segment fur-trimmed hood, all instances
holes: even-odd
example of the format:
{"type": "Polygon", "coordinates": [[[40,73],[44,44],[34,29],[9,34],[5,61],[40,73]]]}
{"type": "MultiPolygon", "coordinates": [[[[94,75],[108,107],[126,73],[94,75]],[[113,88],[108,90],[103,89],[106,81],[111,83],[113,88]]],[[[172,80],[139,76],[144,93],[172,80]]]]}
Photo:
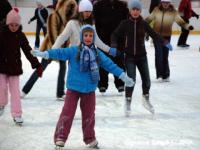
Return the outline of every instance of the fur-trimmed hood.
{"type": "Polygon", "coordinates": [[[56,6],[56,10],[54,11],[57,11],[60,15],[62,18],[62,20],[66,22],[70,20],[77,12],[77,4],[75,0],[58,0],[58,2],[56,6]],[[67,5],[68,7],[65,6],[67,5]]]}
{"type": "MultiPolygon", "coordinates": [[[[65,27],[65,26],[70,19],[77,13],[77,4],[75,0],[58,0],[58,2],[56,6],[56,10],[51,14],[49,15],[47,23],[47,33],[43,42],[40,48],[41,51],[45,51],[46,49],[50,49],[56,40],[59,35],[60,34],[61,34],[65,27]]],[[[62,46],[64,47],[68,46],[69,43],[67,42],[62,46]]]]}

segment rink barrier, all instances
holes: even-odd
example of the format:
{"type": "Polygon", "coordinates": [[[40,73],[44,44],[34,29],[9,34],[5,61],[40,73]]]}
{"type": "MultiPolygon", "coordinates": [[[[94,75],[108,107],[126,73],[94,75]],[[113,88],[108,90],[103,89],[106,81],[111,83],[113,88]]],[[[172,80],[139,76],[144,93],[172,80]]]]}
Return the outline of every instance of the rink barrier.
{"type": "MultiPolygon", "coordinates": [[[[193,30],[195,31],[190,31],[190,34],[196,35],[200,35],[200,30],[193,30]]],[[[181,33],[181,31],[176,30],[172,31],[173,36],[174,35],[177,35],[181,33]]],[[[23,32],[27,35],[35,35],[35,32],[23,32]]],[[[40,35],[43,35],[43,32],[41,32],[40,35]]]]}

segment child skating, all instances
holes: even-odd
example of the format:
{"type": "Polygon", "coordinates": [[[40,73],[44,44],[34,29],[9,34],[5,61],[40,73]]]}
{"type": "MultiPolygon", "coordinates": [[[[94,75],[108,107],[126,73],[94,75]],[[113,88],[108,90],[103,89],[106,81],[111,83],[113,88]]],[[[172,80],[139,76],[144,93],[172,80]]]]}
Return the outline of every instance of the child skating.
{"type": "MultiPolygon", "coordinates": [[[[149,72],[148,63],[145,46],[145,41],[144,41],[146,31],[153,39],[154,40],[159,42],[157,43],[161,43],[164,42],[153,30],[149,25],[145,22],[140,14],[142,9],[141,2],[138,0],[129,0],[128,5],[130,16],[129,18],[121,22],[121,23],[113,33],[111,37],[111,46],[113,47],[117,47],[117,42],[118,44],[120,39],[125,39],[120,42],[124,42],[124,55],[125,53],[124,59],[126,71],[128,76],[132,78],[135,82],[136,78],[136,67],[138,68],[142,81],[142,103],[145,108],[153,114],[154,114],[154,109],[151,103],[150,102],[149,95],[150,85],[151,85],[149,72]]],[[[130,115],[131,111],[132,94],[133,94],[134,87],[126,87],[125,90],[125,115],[128,116],[130,115]]],[[[172,46],[169,44],[167,44],[167,46],[172,46]]]]}
{"type": "Polygon", "coordinates": [[[42,68],[36,57],[33,57],[30,52],[31,48],[25,35],[22,31],[21,22],[20,16],[19,16],[17,8],[13,8],[7,15],[6,20],[6,25],[0,27],[0,115],[2,115],[4,111],[4,109],[8,102],[8,96],[10,96],[11,113],[14,121],[17,124],[21,125],[23,122],[22,113],[22,109],[20,97],[19,82],[19,76],[23,73],[22,69],[21,52],[20,48],[21,49],[31,64],[32,68],[37,68],[37,72],[40,77],[42,76],[42,68]]]}
{"type": "Polygon", "coordinates": [[[133,86],[134,84],[133,80],[126,75],[123,70],[111,61],[105,54],[95,47],[94,42],[95,37],[94,36],[95,32],[94,28],[90,25],[84,25],[81,29],[80,38],[81,44],[78,46],[72,46],[68,48],[53,49],[44,52],[40,52],[36,50],[32,51],[33,56],[39,56],[45,58],[49,58],[62,60],[69,61],[68,66],[69,67],[68,72],[66,84],[67,88],[65,102],[57,124],[54,136],[54,140],[55,144],[58,148],[64,147],[65,143],[68,138],[72,124],[73,119],[77,108],[78,101],[80,98],[80,106],[82,114],[82,120],[83,140],[87,147],[92,148],[98,148],[98,142],[96,139],[94,127],[95,127],[95,109],[96,99],[95,92],[99,79],[99,68],[100,66],[117,76],[123,81],[124,81],[126,86],[129,87],[133,86]]]}

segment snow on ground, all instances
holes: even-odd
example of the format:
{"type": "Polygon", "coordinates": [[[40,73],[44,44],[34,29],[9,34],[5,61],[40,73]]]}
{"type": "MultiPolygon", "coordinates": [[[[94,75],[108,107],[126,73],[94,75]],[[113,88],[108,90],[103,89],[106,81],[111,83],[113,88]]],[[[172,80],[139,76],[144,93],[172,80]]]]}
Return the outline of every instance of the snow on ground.
{"type": "MultiPolygon", "coordinates": [[[[150,46],[149,42],[146,43],[148,53],[150,72],[152,84],[150,93],[151,99],[157,113],[154,118],[141,106],[141,83],[139,74],[137,71],[137,81],[133,97],[132,108],[132,115],[128,118],[125,117],[123,108],[124,104],[124,96],[119,95],[113,83],[113,76],[110,74],[109,89],[104,97],[97,90],[96,119],[96,135],[99,145],[102,150],[158,150],[162,149],[165,150],[199,150],[200,144],[200,75],[200,54],[199,49],[200,43],[200,36],[190,35],[188,41],[191,45],[190,49],[180,49],[176,47],[177,36],[172,37],[172,43],[174,47],[174,51],[170,53],[171,82],[167,83],[158,83],[155,78],[154,55],[154,48],[150,46]]],[[[57,120],[61,111],[63,102],[55,100],[58,64],[53,61],[48,67],[43,76],[35,85],[32,90],[22,102],[23,106],[23,113],[24,123],[22,127],[17,126],[14,124],[10,114],[10,104],[6,107],[5,112],[0,118],[0,150],[54,150],[53,136],[57,120]]],[[[65,146],[64,150],[81,150],[85,148],[82,139],[81,121],[80,108],[77,111],[70,134],[65,146]]],[[[23,55],[23,64],[24,74],[20,77],[21,81],[20,86],[22,87],[29,77],[32,72],[30,65],[23,55]]],[[[28,37],[32,46],[34,42],[34,37],[28,37]]]]}

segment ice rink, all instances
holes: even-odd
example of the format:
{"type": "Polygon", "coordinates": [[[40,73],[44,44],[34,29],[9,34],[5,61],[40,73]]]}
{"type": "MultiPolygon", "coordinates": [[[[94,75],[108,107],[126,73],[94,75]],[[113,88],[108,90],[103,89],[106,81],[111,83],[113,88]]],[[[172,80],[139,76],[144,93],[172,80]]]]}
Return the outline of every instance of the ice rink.
{"type": "MultiPolygon", "coordinates": [[[[141,81],[139,73],[137,71],[137,79],[133,96],[132,107],[132,114],[128,118],[124,116],[124,96],[119,95],[113,83],[113,76],[109,75],[109,87],[106,94],[102,96],[97,89],[96,93],[97,97],[96,112],[96,135],[101,150],[189,150],[199,150],[200,146],[200,53],[199,49],[200,45],[200,35],[190,35],[187,43],[191,45],[189,49],[181,49],[176,47],[177,40],[178,36],[172,36],[171,43],[174,49],[169,55],[171,74],[171,82],[160,83],[155,79],[154,54],[154,48],[150,46],[150,42],[146,42],[151,80],[150,99],[155,108],[156,113],[153,119],[151,114],[144,109],[141,103],[142,94],[141,87],[141,81]]],[[[56,100],[56,88],[59,63],[52,62],[45,71],[42,78],[37,82],[25,99],[22,99],[24,123],[22,127],[16,126],[13,121],[10,112],[10,103],[6,108],[4,113],[0,118],[0,150],[54,150],[53,136],[56,124],[64,102],[56,100]]],[[[71,131],[65,146],[64,150],[84,150],[85,146],[82,140],[81,120],[80,109],[78,107],[71,131]]],[[[25,83],[33,71],[29,63],[23,56],[23,67],[24,73],[20,78],[20,89],[25,83]]],[[[30,45],[34,46],[34,37],[29,36],[30,45]]]]}

